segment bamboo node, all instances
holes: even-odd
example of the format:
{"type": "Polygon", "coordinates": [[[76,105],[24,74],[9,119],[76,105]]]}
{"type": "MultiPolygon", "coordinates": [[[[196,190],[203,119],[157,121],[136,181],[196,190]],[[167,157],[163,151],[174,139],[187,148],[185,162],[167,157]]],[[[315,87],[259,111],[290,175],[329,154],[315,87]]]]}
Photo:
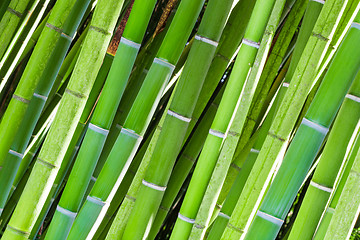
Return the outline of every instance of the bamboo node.
{"type": "Polygon", "coordinates": [[[120,124],[116,124],[116,128],[118,129],[122,129],[122,126],[120,124]]]}
{"type": "Polygon", "coordinates": [[[40,159],[39,157],[37,158],[38,162],[47,167],[50,169],[53,169],[57,167],[55,165],[48,162],[42,159],[40,159]]]}
{"type": "Polygon", "coordinates": [[[46,23],[46,27],[50,28],[50,29],[54,30],[59,33],[62,33],[63,30],[62,29],[55,26],[49,23],[46,23]]]}
{"type": "Polygon", "coordinates": [[[178,212],[178,217],[179,219],[188,223],[193,224],[195,223],[195,219],[192,219],[185,216],[179,213],[178,212]]]}
{"type": "Polygon", "coordinates": [[[345,97],[354,101],[360,103],[360,97],[350,94],[346,94],[346,96],[345,97]]]}
{"type": "Polygon", "coordinates": [[[331,207],[328,207],[326,211],[330,213],[335,213],[335,209],[331,207]]]}
{"type": "Polygon", "coordinates": [[[91,176],[91,181],[96,182],[97,178],[96,178],[93,176],[91,176]]]}
{"type": "Polygon", "coordinates": [[[196,33],[195,38],[196,40],[201,41],[203,42],[211,45],[217,47],[219,43],[218,42],[203,36],[197,35],[196,33]]]}
{"type": "Polygon", "coordinates": [[[258,209],[257,216],[258,216],[268,221],[280,226],[282,225],[284,221],[281,219],[264,212],[263,212],[259,210],[258,209]]]}
{"type": "Polygon", "coordinates": [[[11,149],[9,150],[9,154],[16,156],[22,159],[24,155],[23,154],[18,152],[11,149]]]}
{"type": "Polygon", "coordinates": [[[142,182],[143,185],[147,187],[151,188],[155,190],[164,192],[166,190],[166,186],[164,187],[165,186],[160,186],[150,182],[147,182],[147,181],[143,179],[142,182]]]}
{"type": "Polygon", "coordinates": [[[2,208],[0,208],[0,215],[1,215],[4,209],[2,208]]]}
{"type": "Polygon", "coordinates": [[[74,91],[69,89],[70,88],[66,88],[65,91],[65,92],[78,98],[87,98],[87,96],[79,92],[74,91]]]}
{"type": "Polygon", "coordinates": [[[167,114],[176,118],[182,121],[189,123],[191,120],[191,118],[186,117],[173,111],[169,109],[167,113],[167,114]]]}
{"type": "Polygon", "coordinates": [[[7,229],[8,229],[14,232],[19,235],[29,237],[30,235],[30,233],[25,231],[23,231],[9,225],[7,225],[7,229]]]}
{"type": "Polygon", "coordinates": [[[72,41],[75,36],[77,34],[74,34],[74,36],[70,36],[68,35],[63,32],[61,32],[61,35],[59,35],[69,40],[70,41],[72,41]]]}
{"type": "Polygon", "coordinates": [[[133,130],[127,129],[123,127],[121,130],[121,133],[125,134],[131,137],[138,139],[142,139],[142,136],[134,132],[133,130]]]}
{"type": "Polygon", "coordinates": [[[216,57],[218,57],[228,62],[230,62],[230,59],[227,57],[219,53],[218,54],[217,52],[216,57]]]}
{"type": "Polygon", "coordinates": [[[67,209],[60,207],[62,206],[57,205],[56,211],[58,211],[60,213],[70,217],[70,218],[75,219],[75,218],[77,214],[76,212],[73,212],[67,209]]]}
{"type": "Polygon", "coordinates": [[[288,82],[283,82],[282,86],[288,88],[290,85],[288,82]]]}
{"type": "Polygon", "coordinates": [[[317,131],[318,132],[323,134],[326,135],[329,130],[329,129],[317,123],[313,122],[305,117],[304,117],[301,123],[302,124],[303,124],[317,131]]]}
{"type": "Polygon", "coordinates": [[[356,22],[354,22],[351,24],[351,28],[352,27],[356,28],[360,30],[360,23],[356,22]]]}
{"type": "Polygon", "coordinates": [[[271,132],[268,132],[268,135],[283,142],[287,141],[286,140],[279,136],[271,132]]]}
{"type": "Polygon", "coordinates": [[[329,39],[325,37],[318,33],[312,32],[312,35],[317,38],[323,41],[327,41],[325,42],[329,41],[329,39]]]}
{"type": "Polygon", "coordinates": [[[91,195],[87,196],[87,200],[90,202],[95,203],[97,205],[103,206],[107,203],[105,202],[100,199],[96,197],[90,196],[91,195]]]}
{"type": "Polygon", "coordinates": [[[136,200],[136,198],[127,194],[126,195],[125,197],[129,199],[130,201],[135,202],[136,200]]]}
{"type": "Polygon", "coordinates": [[[236,227],[229,222],[227,223],[227,227],[233,230],[242,234],[243,232],[244,234],[244,230],[240,228],[236,227]]]}
{"type": "Polygon", "coordinates": [[[323,191],[330,193],[331,193],[333,189],[322,185],[317,183],[313,181],[311,181],[310,184],[311,185],[316,188],[323,191]]]}
{"type": "Polygon", "coordinates": [[[167,208],[161,205],[160,205],[159,209],[161,209],[165,211],[165,212],[169,212],[170,210],[170,208],[167,208]]]}
{"type": "Polygon", "coordinates": [[[252,148],[251,148],[250,152],[258,154],[260,153],[260,150],[252,148]]]}
{"type": "Polygon", "coordinates": [[[199,229],[203,229],[206,227],[200,224],[196,223],[195,222],[194,227],[199,229]]]}
{"type": "Polygon", "coordinates": [[[233,131],[229,131],[228,134],[232,136],[236,137],[240,136],[240,133],[233,131]]]}
{"type": "Polygon", "coordinates": [[[48,97],[43,95],[37,94],[39,93],[34,93],[33,96],[37,98],[42,99],[44,101],[46,101],[48,97]]]}
{"type": "Polygon", "coordinates": [[[120,42],[128,46],[132,47],[136,49],[139,49],[141,45],[141,44],[135,42],[125,38],[126,37],[121,37],[121,38],[120,42]]]}
{"type": "Polygon", "coordinates": [[[230,219],[230,216],[224,213],[220,212],[219,212],[218,216],[221,217],[228,219],[230,219]]]}
{"type": "Polygon", "coordinates": [[[242,43],[251,47],[253,47],[257,49],[259,49],[260,45],[260,43],[258,42],[253,41],[245,38],[243,38],[242,41],[242,43]]]}
{"type": "Polygon", "coordinates": [[[90,25],[89,30],[91,30],[101,33],[105,35],[112,35],[112,32],[106,30],[95,26],[91,26],[90,25]]]}
{"type": "Polygon", "coordinates": [[[94,124],[90,123],[88,127],[89,129],[93,130],[93,131],[101,134],[105,136],[107,136],[109,132],[109,130],[102,128],[94,124]]]}
{"type": "Polygon", "coordinates": [[[239,171],[241,170],[241,166],[240,168],[237,164],[233,163],[230,163],[232,164],[230,166],[236,170],[239,171]]]}
{"type": "Polygon", "coordinates": [[[8,13],[9,12],[20,18],[22,18],[23,14],[9,7],[7,9],[8,13]]]}
{"type": "Polygon", "coordinates": [[[12,98],[17,100],[26,104],[29,104],[30,102],[30,100],[24,98],[16,95],[14,94],[13,93],[12,98]]]}
{"type": "Polygon", "coordinates": [[[209,130],[209,134],[210,134],[217,137],[222,138],[222,139],[225,138],[225,134],[221,132],[216,130],[211,129],[209,130]]]}
{"type": "Polygon", "coordinates": [[[197,160],[195,158],[187,154],[183,154],[183,157],[186,159],[191,160],[189,161],[194,162],[197,160]]]}
{"type": "Polygon", "coordinates": [[[325,1],[323,0],[313,0],[311,1],[317,2],[324,5],[325,3],[325,1]]]}
{"type": "Polygon", "coordinates": [[[153,62],[163,66],[167,67],[172,70],[176,69],[175,68],[175,65],[172,64],[166,60],[161,58],[154,58],[153,62]]]}

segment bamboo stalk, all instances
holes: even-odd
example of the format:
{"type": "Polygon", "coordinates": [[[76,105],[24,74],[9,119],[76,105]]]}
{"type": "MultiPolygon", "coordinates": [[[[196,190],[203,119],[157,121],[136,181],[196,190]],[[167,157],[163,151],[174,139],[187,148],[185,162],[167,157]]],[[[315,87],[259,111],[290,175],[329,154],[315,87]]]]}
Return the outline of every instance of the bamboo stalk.
{"type": "Polygon", "coordinates": [[[208,227],[216,202],[225,179],[227,170],[230,166],[235,150],[238,141],[245,124],[246,119],[255,94],[255,90],[258,84],[261,73],[265,64],[272,40],[274,36],[276,27],[278,26],[283,9],[285,4],[285,0],[283,1],[276,1],[270,16],[255,59],[254,64],[248,77],[241,96],[239,97],[238,104],[239,104],[235,110],[232,121],[229,127],[228,134],[224,140],[216,165],[213,171],[197,213],[190,237],[192,239],[199,239],[203,238],[207,227],[208,227]]]}
{"type": "Polygon", "coordinates": [[[39,2],[39,0],[32,1],[30,0],[18,0],[10,2],[5,13],[0,22],[0,59],[2,58],[7,48],[17,29],[19,24],[23,21],[27,21],[29,17],[30,17],[36,6],[39,2]],[[30,4],[32,5],[29,12],[25,12],[30,4]]]}
{"type": "Polygon", "coordinates": [[[315,185],[310,184],[295,221],[290,234],[289,239],[296,239],[300,236],[305,239],[310,239],[314,235],[316,228],[330,196],[330,192],[323,191],[315,186],[325,186],[326,188],[333,189],[338,172],[343,161],[347,146],[350,142],[351,137],[360,117],[359,103],[352,99],[351,96],[360,96],[360,75],[359,73],[346,97],[337,117],[324,149],[318,165],[313,176],[312,181],[315,185]]]}
{"type": "Polygon", "coordinates": [[[20,200],[8,225],[3,237],[5,239],[11,239],[13,235],[20,239],[25,239],[29,234],[32,229],[54,181],[62,161],[70,142],[78,121],[85,106],[86,100],[95,79],[103,58],[118,16],[123,2],[107,0],[103,0],[97,5],[91,25],[72,76],[53,123],[35,164],[20,200]],[[91,68],[87,67],[91,64],[91,68]]]}
{"type": "Polygon", "coordinates": [[[180,4],[179,8],[161,46],[156,58],[155,58],[129,114],[109,156],[94,186],[75,221],[74,226],[70,232],[69,239],[76,238],[79,236],[92,236],[95,232],[108,208],[108,204],[104,203],[110,203],[132,160],[159,101],[163,90],[172,73],[186,42],[195,23],[196,18],[202,4],[198,1],[186,2],[185,0],[184,7],[180,4]],[[91,222],[88,220],[91,216],[91,222]],[[99,199],[96,201],[91,199],[99,199]],[[183,33],[180,36],[179,32],[183,33]]]}
{"type": "Polygon", "coordinates": [[[360,145],[359,129],[357,129],[356,137],[353,145],[350,151],[349,155],[345,160],[341,170],[338,177],[338,181],[336,185],[336,190],[333,192],[330,203],[328,205],[317,228],[316,232],[313,239],[320,240],[324,239],[327,232],[328,227],[335,212],[338,203],[341,196],[342,191],[344,188],[346,182],[349,175],[359,149],[360,145]]]}
{"type": "Polygon", "coordinates": [[[0,209],[4,206],[17,171],[29,140],[42,111],[49,93],[61,66],[76,31],[90,0],[78,0],[75,4],[66,21],[65,21],[61,36],[59,40],[54,48],[43,73],[36,88],[31,101],[24,115],[25,119],[20,126],[21,130],[15,137],[15,141],[10,148],[5,160],[2,171],[0,173],[0,209]]]}
{"type": "Polygon", "coordinates": [[[8,107],[2,119],[0,126],[0,135],[3,140],[0,145],[0,166],[3,166],[5,157],[8,152],[22,121],[36,87],[45,69],[46,63],[50,58],[53,50],[56,45],[57,41],[60,37],[64,22],[69,14],[74,2],[69,0],[64,0],[59,2],[55,5],[51,15],[40,37],[37,45],[32,54],[8,107]]]}
{"type": "Polygon", "coordinates": [[[286,146],[287,141],[295,123],[296,117],[299,113],[304,102],[322,58],[322,54],[326,51],[330,41],[332,37],[340,18],[346,2],[329,0],[325,4],[322,10],[313,30],[314,34],[311,35],[296,69],[287,91],[272,124],[263,146],[260,151],[257,161],[253,167],[245,186],[241,194],[236,207],[230,219],[229,226],[223,234],[223,239],[228,239],[231,235],[240,236],[246,231],[252,219],[272,175],[273,170],[277,163],[276,158],[280,159],[286,146]]]}
{"type": "MultiPolygon", "coordinates": [[[[355,50],[354,43],[360,41],[360,32],[355,22],[350,29],[338,50],[309,108],[286,153],[283,161],[267,193],[247,234],[245,239],[258,239],[266,236],[269,239],[275,239],[278,232],[306,175],[306,174],[318,152],[332,122],[348,90],[360,67],[360,58],[354,57],[360,55],[360,50],[355,50]],[[341,79],[341,84],[337,86],[339,79],[341,79]],[[302,152],[301,156],[298,152],[302,152]]],[[[323,191],[331,191],[330,189],[315,182],[311,182],[313,186],[323,191]]]]}
{"type": "Polygon", "coordinates": [[[331,220],[325,236],[323,240],[338,239],[349,239],[350,235],[358,217],[360,209],[359,183],[360,179],[360,168],[359,170],[360,162],[360,151],[358,151],[355,159],[340,196],[334,215],[331,220]]]}

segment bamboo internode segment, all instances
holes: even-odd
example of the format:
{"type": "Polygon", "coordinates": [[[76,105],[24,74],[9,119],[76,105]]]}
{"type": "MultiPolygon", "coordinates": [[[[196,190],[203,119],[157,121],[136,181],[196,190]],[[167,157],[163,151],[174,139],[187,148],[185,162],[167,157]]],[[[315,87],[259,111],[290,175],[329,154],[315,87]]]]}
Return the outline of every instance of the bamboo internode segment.
{"type": "Polygon", "coordinates": [[[317,183],[313,181],[311,181],[310,184],[312,186],[326,192],[330,193],[334,190],[333,189],[322,185],[317,183]]]}
{"type": "Polygon", "coordinates": [[[58,205],[56,208],[56,211],[60,212],[65,215],[69,216],[70,218],[75,219],[75,218],[77,215],[77,213],[75,212],[69,211],[68,209],[62,208],[62,207],[58,205]]]}
{"type": "Polygon", "coordinates": [[[251,47],[253,47],[259,49],[260,45],[260,43],[258,42],[253,41],[245,38],[243,38],[242,43],[251,47]]]}
{"type": "Polygon", "coordinates": [[[325,135],[328,133],[329,129],[330,128],[327,128],[321,125],[306,118],[303,118],[302,122],[301,123],[325,135]]]}
{"type": "Polygon", "coordinates": [[[165,187],[163,186],[158,185],[147,181],[143,179],[142,182],[143,185],[152,189],[163,192],[166,190],[166,185],[165,187]]]}
{"type": "Polygon", "coordinates": [[[225,137],[225,133],[223,133],[217,130],[211,129],[209,130],[209,134],[210,134],[219,138],[220,138],[224,139],[225,137]]]}
{"type": "Polygon", "coordinates": [[[258,210],[257,212],[257,216],[261,217],[262,218],[279,226],[281,226],[283,224],[284,220],[281,219],[271,215],[271,214],[266,213],[262,211],[258,210]]]}
{"type": "Polygon", "coordinates": [[[167,114],[176,118],[182,121],[189,123],[191,120],[191,118],[188,118],[171,110],[169,109],[167,113],[167,114]]]}
{"type": "Polygon", "coordinates": [[[217,47],[219,43],[219,42],[213,40],[199,35],[197,33],[195,36],[195,39],[211,45],[215,47],[217,47]]]}
{"type": "Polygon", "coordinates": [[[16,16],[20,18],[22,18],[23,14],[24,13],[21,13],[9,7],[8,6],[7,11],[8,11],[16,16]]]}
{"type": "Polygon", "coordinates": [[[325,0],[310,0],[316,2],[317,2],[324,5],[325,4],[325,0]]]}
{"type": "Polygon", "coordinates": [[[180,213],[178,213],[178,217],[179,219],[188,223],[193,224],[195,223],[195,219],[192,219],[185,216],[180,213]]]}

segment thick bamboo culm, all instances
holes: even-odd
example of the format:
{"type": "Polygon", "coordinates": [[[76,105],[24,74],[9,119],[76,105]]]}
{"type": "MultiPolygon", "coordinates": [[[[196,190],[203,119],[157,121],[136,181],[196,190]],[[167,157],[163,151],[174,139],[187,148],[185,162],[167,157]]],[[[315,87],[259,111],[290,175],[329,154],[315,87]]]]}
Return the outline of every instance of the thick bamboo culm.
{"type": "Polygon", "coordinates": [[[115,239],[184,240],[236,240],[240,239],[297,240],[354,240],[360,237],[359,198],[360,97],[359,93],[360,79],[360,5],[359,0],[2,0],[0,4],[0,238],[5,240],[32,239],[111,240],[115,239]]]}

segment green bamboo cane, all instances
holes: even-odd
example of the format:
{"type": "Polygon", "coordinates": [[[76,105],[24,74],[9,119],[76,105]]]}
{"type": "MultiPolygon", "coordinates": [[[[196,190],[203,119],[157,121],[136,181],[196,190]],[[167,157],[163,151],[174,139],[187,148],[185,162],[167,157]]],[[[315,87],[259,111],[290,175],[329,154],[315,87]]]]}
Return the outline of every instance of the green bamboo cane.
{"type": "Polygon", "coordinates": [[[338,203],[341,196],[342,190],[343,190],[347,179],[349,175],[359,149],[360,145],[359,129],[358,127],[356,138],[349,155],[344,161],[344,166],[343,166],[339,175],[340,178],[337,183],[336,189],[333,193],[332,199],[328,205],[320,222],[317,229],[313,239],[318,240],[324,239],[327,232],[328,227],[335,212],[338,203]]]}
{"type": "Polygon", "coordinates": [[[84,204],[79,214],[69,235],[69,239],[94,234],[109,205],[104,202],[110,202],[114,195],[136,151],[154,112],[166,83],[174,69],[174,65],[178,60],[195,21],[202,4],[198,1],[190,3],[186,1],[181,3],[157,55],[147,75],[122,129],[106,162],[90,194],[84,204]],[[88,220],[91,216],[91,221],[88,220]]]}
{"type": "Polygon", "coordinates": [[[49,93],[61,66],[76,31],[90,0],[78,0],[74,6],[68,17],[68,19],[64,24],[63,30],[61,36],[54,49],[52,54],[35,90],[33,97],[24,116],[25,119],[20,126],[21,131],[17,135],[15,139],[18,141],[13,142],[7,155],[5,161],[2,171],[0,173],[0,209],[4,206],[17,171],[29,140],[45,104],[49,93]]]}
{"type": "Polygon", "coordinates": [[[194,171],[194,176],[191,182],[183,203],[176,223],[172,234],[173,238],[182,236],[186,237],[190,232],[208,182],[216,163],[221,146],[231,118],[239,97],[244,83],[250,69],[255,59],[255,56],[259,47],[259,41],[262,36],[272,8],[275,1],[261,2],[256,2],[252,16],[249,22],[248,29],[254,29],[253,25],[257,24],[256,31],[251,31],[247,30],[235,64],[218,111],[216,115],[208,136],[205,142],[203,150],[199,158],[198,163],[194,171]],[[257,10],[265,13],[259,18],[255,17],[257,10]]]}
{"type": "MultiPolygon", "coordinates": [[[[237,147],[234,158],[240,153],[243,147],[249,139],[259,121],[261,114],[261,110],[264,106],[265,96],[269,90],[273,80],[276,76],[279,68],[286,55],[287,49],[298,25],[303,16],[305,9],[307,5],[307,1],[296,1],[296,2],[291,11],[278,36],[269,56],[259,81],[259,87],[256,89],[254,98],[258,99],[255,106],[251,106],[251,111],[249,115],[237,147]]],[[[305,15],[303,23],[309,30],[313,24],[313,19],[309,19],[305,15]]],[[[306,43],[307,37],[301,32],[305,32],[302,27],[298,39],[306,43]]],[[[297,54],[301,54],[302,50],[301,46],[297,46],[297,54]]],[[[235,161],[234,164],[240,167],[242,166],[239,162],[235,161]]],[[[291,63],[296,65],[298,61],[294,60],[291,63]]]]}
{"type": "Polygon", "coordinates": [[[256,2],[252,0],[240,0],[232,10],[221,37],[213,59],[205,80],[193,113],[192,119],[187,130],[187,137],[191,132],[218,84],[230,62],[234,57],[236,50],[239,46],[244,35],[247,26],[250,19],[251,13],[256,2]]]}
{"type": "Polygon", "coordinates": [[[314,34],[311,35],[298,64],[288,89],[276,115],[257,160],[251,172],[230,220],[230,224],[222,238],[229,238],[231,233],[240,236],[248,227],[248,220],[252,219],[255,213],[252,209],[257,209],[258,204],[264,193],[265,189],[271,177],[273,168],[276,164],[276,159],[278,155],[280,156],[285,149],[287,140],[295,123],[296,117],[299,113],[304,102],[307,94],[312,84],[313,79],[322,59],[322,53],[326,51],[330,41],[326,39],[331,39],[338,23],[346,3],[347,2],[327,1],[324,6],[313,30],[314,34]]]}
{"type": "Polygon", "coordinates": [[[78,121],[85,106],[86,101],[101,64],[103,58],[118,16],[121,10],[122,2],[116,1],[104,1],[99,2],[95,10],[94,16],[74,71],[51,128],[38,157],[20,200],[8,225],[3,237],[5,239],[11,239],[13,235],[20,239],[26,238],[32,229],[54,181],[57,173],[70,142],[78,121]]]}
{"type": "MultiPolygon", "coordinates": [[[[27,44],[23,44],[15,51],[11,51],[11,56],[9,56],[8,60],[4,62],[4,64],[0,70],[0,76],[2,80],[0,84],[0,89],[4,88],[9,78],[13,72],[13,71],[19,64],[29,53],[33,48],[46,24],[50,15],[51,10],[33,32],[33,29],[29,30],[27,37],[29,37],[24,39],[24,42],[27,42],[27,44]]],[[[1,90],[0,93],[0,99],[2,99],[5,92],[1,90]]]]}
{"type": "Polygon", "coordinates": [[[9,44],[15,32],[18,28],[19,23],[20,25],[21,20],[25,20],[30,17],[32,12],[36,6],[39,2],[39,0],[32,1],[30,0],[18,0],[16,1],[12,1],[7,8],[7,10],[0,22],[0,59],[1,59],[9,44]],[[34,5],[29,9],[33,10],[30,12],[26,12],[29,4],[33,4],[34,5]]]}
{"type": "Polygon", "coordinates": [[[155,239],[155,238],[161,227],[174,202],[177,195],[185,181],[191,170],[196,160],[200,153],[211,125],[214,118],[225,87],[222,88],[215,99],[207,109],[205,115],[199,118],[198,124],[199,126],[195,128],[193,135],[185,146],[180,155],[175,165],[172,173],[169,179],[168,185],[155,218],[148,237],[150,239],[155,239]]]}
{"type": "Polygon", "coordinates": [[[199,93],[198,89],[202,84],[204,80],[204,74],[208,69],[210,65],[211,57],[214,53],[217,45],[215,41],[219,39],[225,19],[230,8],[231,2],[221,5],[217,1],[209,4],[206,11],[192,47],[189,54],[185,68],[179,81],[178,91],[175,91],[175,95],[168,113],[165,120],[164,126],[156,145],[146,176],[142,182],[143,184],[139,191],[139,197],[129,218],[128,224],[123,237],[138,236],[145,236],[149,233],[145,229],[147,225],[152,223],[150,216],[157,210],[162,196],[164,187],[158,187],[165,185],[169,178],[170,174],[167,169],[171,169],[174,164],[176,156],[179,151],[186,132],[187,124],[190,120],[187,116],[191,115],[195,106],[194,102],[190,103],[191,99],[196,99],[199,93]],[[151,208],[146,212],[146,216],[144,220],[136,219],[142,210],[141,207],[145,199],[146,194],[150,194],[155,197],[150,204],[151,208]],[[130,233],[137,223],[141,223],[141,230],[134,233],[130,233]],[[202,63],[201,68],[188,65],[193,62],[198,62],[202,63]],[[185,102],[189,109],[185,110],[184,107],[180,107],[180,102],[185,102]],[[166,164],[169,168],[160,169],[156,166],[166,164]],[[167,135],[171,135],[172,141],[165,141],[167,135]],[[215,15],[214,20],[209,21],[211,15],[215,15]],[[166,152],[162,153],[163,146],[166,146],[166,152]],[[224,10],[214,13],[220,7],[224,10]],[[137,205],[138,201],[141,204],[137,205]]]}
{"type": "Polygon", "coordinates": [[[10,0],[5,0],[1,2],[0,7],[0,20],[1,20],[3,16],[7,9],[10,2],[10,0]]]}
{"type": "Polygon", "coordinates": [[[74,220],[74,216],[79,209],[81,201],[83,197],[101,151],[116,111],[119,102],[126,84],[141,42],[146,29],[146,24],[149,20],[155,1],[147,2],[138,1],[135,2],[124,33],[119,45],[119,49],[118,53],[115,57],[106,82],[91,121],[73,168],[51,224],[47,233],[46,239],[65,239],[68,235],[74,220]],[[71,216],[67,212],[73,213],[71,216]]]}
{"type": "Polygon", "coordinates": [[[292,228],[289,239],[296,239],[300,236],[305,239],[310,239],[314,235],[316,228],[330,196],[331,193],[315,187],[316,186],[322,186],[329,190],[333,188],[339,170],[346,151],[347,146],[360,116],[360,111],[358,108],[357,98],[353,98],[360,95],[360,74],[358,74],[357,78],[354,82],[340,110],[337,118],[335,122],[317,168],[312,179],[312,183],[307,191],[299,212],[292,228]]]}
{"type": "Polygon", "coordinates": [[[64,20],[68,15],[74,3],[73,1],[65,0],[56,3],[46,26],[43,31],[22,76],[17,88],[3,117],[0,126],[0,135],[3,140],[0,145],[0,166],[3,166],[4,160],[7,153],[21,123],[31,98],[45,68],[48,59],[49,59],[58,39],[60,38],[64,20]]]}
{"type": "MultiPolygon", "coordinates": [[[[360,54],[360,50],[356,51],[353,43],[360,40],[360,33],[355,22],[350,29],[333,60],[329,69],[307,112],[286,153],[282,164],[267,193],[247,234],[245,239],[257,239],[262,238],[274,240],[288,212],[305,176],[318,152],[330,126],[351,84],[360,67],[360,58],[355,58],[360,54]],[[336,84],[341,78],[341,85],[336,84]],[[302,155],[298,154],[302,151],[302,155]],[[346,69],[346,71],[341,70],[346,69]]],[[[329,192],[331,189],[312,181],[310,184],[322,191],[329,192]]]]}
{"type": "MultiPolygon", "coordinates": [[[[26,169],[24,175],[23,173],[20,180],[19,178],[19,183],[15,186],[13,185],[11,189],[13,193],[10,195],[6,205],[0,217],[0,229],[3,230],[6,226],[21,195],[23,191],[25,185],[28,179],[30,171],[31,171],[33,164],[26,169]]],[[[33,159],[41,145],[47,134],[56,113],[56,109],[53,109],[52,113],[48,117],[34,137],[28,147],[24,155],[24,159],[28,158],[29,162],[33,159]]]]}
{"type": "Polygon", "coordinates": [[[241,96],[239,99],[239,105],[238,105],[227,135],[222,145],[218,160],[208,184],[198,211],[195,220],[190,237],[192,239],[204,238],[205,231],[208,226],[219,195],[226,176],[226,173],[231,163],[236,146],[245,123],[246,117],[249,111],[260,76],[275,33],[275,29],[279,23],[285,2],[286,1],[276,1],[269,19],[268,23],[252,68],[245,85],[241,96]]]}
{"type": "Polygon", "coordinates": [[[325,236],[323,240],[335,239],[333,240],[342,239],[349,239],[353,228],[355,224],[359,213],[360,205],[359,187],[360,175],[359,176],[360,170],[359,168],[360,164],[360,151],[358,151],[354,162],[346,181],[340,197],[338,201],[334,215],[331,220],[325,236]]]}

